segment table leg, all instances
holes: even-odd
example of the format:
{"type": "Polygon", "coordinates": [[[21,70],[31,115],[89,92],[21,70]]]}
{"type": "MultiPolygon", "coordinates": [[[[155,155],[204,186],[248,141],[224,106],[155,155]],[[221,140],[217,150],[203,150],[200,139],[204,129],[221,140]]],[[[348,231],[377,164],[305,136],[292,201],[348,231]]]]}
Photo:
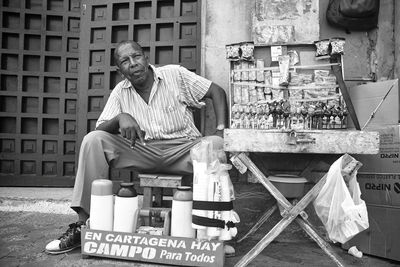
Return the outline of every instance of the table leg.
{"type": "Polygon", "coordinates": [[[309,221],[299,217],[298,218],[297,216],[296,221],[305,232],[313,239],[328,256],[335,262],[337,266],[341,267],[346,266],[341,262],[343,261],[341,258],[325,240],[320,237],[316,230],[309,221]]]}
{"type": "Polygon", "coordinates": [[[274,204],[269,210],[267,210],[257,222],[257,223],[253,225],[253,226],[244,236],[237,240],[237,243],[240,243],[250,235],[259,229],[264,222],[267,221],[270,216],[274,213],[277,208],[277,205],[274,204]]]}
{"type": "Polygon", "coordinates": [[[291,216],[287,216],[289,217],[283,218],[262,238],[245,256],[244,256],[236,263],[235,267],[243,267],[248,265],[257,255],[263,251],[266,246],[268,246],[282,231],[297,217],[291,216]]]}

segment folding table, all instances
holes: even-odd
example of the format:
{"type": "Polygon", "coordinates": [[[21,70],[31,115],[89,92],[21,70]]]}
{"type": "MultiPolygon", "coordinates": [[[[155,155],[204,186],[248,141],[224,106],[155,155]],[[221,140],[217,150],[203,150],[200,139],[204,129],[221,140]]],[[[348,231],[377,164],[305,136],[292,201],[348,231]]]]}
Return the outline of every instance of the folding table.
{"type": "MultiPolygon", "coordinates": [[[[332,130],[302,130],[294,132],[287,130],[263,130],[241,129],[226,129],[224,135],[224,150],[233,153],[231,160],[234,166],[238,168],[240,172],[244,172],[248,169],[269,192],[276,200],[282,210],[281,214],[283,218],[234,266],[246,266],[294,220],[295,220],[338,266],[343,266],[342,260],[334,251],[329,244],[322,239],[318,234],[311,223],[307,219],[307,215],[304,210],[310,202],[314,200],[325,183],[327,175],[326,173],[307,194],[293,206],[265,176],[249,157],[247,153],[256,152],[279,153],[308,153],[315,154],[315,158],[304,172],[310,172],[315,165],[323,158],[323,154],[338,154],[338,157],[345,153],[344,163],[342,167],[342,173],[344,177],[350,175],[362,165],[346,153],[355,154],[378,154],[379,136],[377,132],[352,131],[344,130],[340,131],[332,130]]],[[[266,221],[276,209],[276,205],[267,211],[250,231],[253,232],[266,221]]]]}

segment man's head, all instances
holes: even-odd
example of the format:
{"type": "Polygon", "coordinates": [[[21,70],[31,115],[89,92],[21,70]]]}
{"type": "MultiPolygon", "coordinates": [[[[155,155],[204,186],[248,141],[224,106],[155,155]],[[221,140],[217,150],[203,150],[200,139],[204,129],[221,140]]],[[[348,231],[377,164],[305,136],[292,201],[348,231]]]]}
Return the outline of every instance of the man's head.
{"type": "Polygon", "coordinates": [[[134,85],[141,85],[145,82],[148,77],[149,73],[149,63],[148,59],[145,55],[141,46],[137,43],[133,41],[122,41],[116,46],[114,53],[114,58],[117,65],[120,73],[126,78],[134,85]]]}

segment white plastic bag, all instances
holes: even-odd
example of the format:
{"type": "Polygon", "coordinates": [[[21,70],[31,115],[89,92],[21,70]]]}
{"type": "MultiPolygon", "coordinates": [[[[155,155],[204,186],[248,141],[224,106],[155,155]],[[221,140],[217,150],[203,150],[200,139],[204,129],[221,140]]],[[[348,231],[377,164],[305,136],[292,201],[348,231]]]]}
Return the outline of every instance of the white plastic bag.
{"type": "Polygon", "coordinates": [[[365,202],[360,198],[361,194],[360,188],[356,178],[357,171],[355,171],[348,181],[348,188],[341,173],[341,169],[343,156],[332,164],[329,170],[325,184],[314,201],[314,207],[318,216],[319,216],[327,231],[330,239],[335,242],[345,243],[357,234],[369,227],[367,208],[365,202]]]}

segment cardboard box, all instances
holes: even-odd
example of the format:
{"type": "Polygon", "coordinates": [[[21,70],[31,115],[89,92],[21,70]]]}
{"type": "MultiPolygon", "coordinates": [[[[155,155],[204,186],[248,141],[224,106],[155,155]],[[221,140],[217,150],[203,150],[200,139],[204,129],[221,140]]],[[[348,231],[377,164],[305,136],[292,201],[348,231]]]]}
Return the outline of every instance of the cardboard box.
{"type": "Polygon", "coordinates": [[[380,143],[379,144],[379,150],[378,154],[372,155],[360,155],[354,156],[364,165],[360,168],[359,173],[400,173],[400,125],[392,125],[388,126],[374,127],[376,128],[369,127],[368,130],[377,131],[379,134],[380,143]]]}
{"type": "MultiPolygon", "coordinates": [[[[372,113],[377,107],[389,90],[391,88],[390,92],[380,106],[374,116],[370,121],[367,128],[386,125],[394,125],[400,123],[400,97],[398,79],[385,81],[369,83],[353,87],[348,90],[361,127],[363,127],[372,113]]],[[[349,119],[349,127],[354,127],[353,123],[349,119]]]]}
{"type": "Polygon", "coordinates": [[[380,138],[379,153],[375,155],[354,155],[355,158],[360,161],[363,165],[358,171],[357,178],[362,194],[361,198],[365,200],[367,204],[374,204],[400,207],[400,125],[390,125],[392,126],[370,127],[368,128],[379,132],[380,138]]]}
{"type": "Polygon", "coordinates": [[[384,207],[373,205],[367,205],[370,228],[360,233],[346,243],[341,246],[345,249],[348,249],[352,246],[356,246],[361,251],[366,254],[382,257],[389,259],[400,261],[400,229],[399,225],[400,217],[400,208],[390,207],[384,207]]]}

